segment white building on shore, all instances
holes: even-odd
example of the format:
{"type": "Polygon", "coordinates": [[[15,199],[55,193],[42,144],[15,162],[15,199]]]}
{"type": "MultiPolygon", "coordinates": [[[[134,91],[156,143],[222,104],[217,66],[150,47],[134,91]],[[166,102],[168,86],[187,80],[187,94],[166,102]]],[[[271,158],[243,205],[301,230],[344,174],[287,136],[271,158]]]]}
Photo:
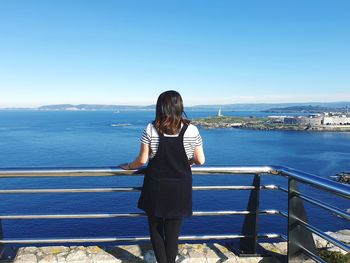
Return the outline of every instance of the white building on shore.
{"type": "Polygon", "coordinates": [[[350,125],[350,115],[342,113],[330,113],[326,112],[322,114],[314,114],[307,116],[287,116],[283,117],[283,122],[284,124],[293,125],[309,125],[313,126],[326,125],[350,125]]]}
{"type": "Polygon", "coordinates": [[[342,115],[338,116],[324,116],[323,119],[323,125],[350,125],[350,116],[342,115]]]}

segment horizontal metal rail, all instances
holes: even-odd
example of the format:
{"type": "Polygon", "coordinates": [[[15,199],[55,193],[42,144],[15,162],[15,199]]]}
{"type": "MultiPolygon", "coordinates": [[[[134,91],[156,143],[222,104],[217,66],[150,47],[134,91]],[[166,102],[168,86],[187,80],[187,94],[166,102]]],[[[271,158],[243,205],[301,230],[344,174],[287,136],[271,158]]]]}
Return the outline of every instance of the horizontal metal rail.
{"type": "Polygon", "coordinates": [[[303,247],[302,246],[301,250],[305,255],[312,259],[316,262],[321,263],[328,263],[328,262],[324,260],[307,249],[303,247]]]}
{"type": "Polygon", "coordinates": [[[297,196],[303,200],[316,205],[325,209],[345,219],[350,220],[350,214],[331,205],[325,203],[319,200],[312,198],[300,193],[295,192],[293,195],[297,196]]]}
{"type": "MultiPolygon", "coordinates": [[[[85,243],[116,242],[128,242],[147,241],[151,239],[147,236],[140,237],[117,237],[95,238],[74,238],[64,239],[60,238],[50,239],[6,239],[0,240],[0,244],[23,244],[56,243],[85,243]]],[[[180,236],[178,240],[211,240],[218,239],[216,240],[233,239],[238,239],[248,237],[248,236],[240,234],[233,234],[229,235],[192,235],[180,236]]],[[[258,234],[257,238],[280,238],[285,240],[287,238],[283,235],[274,233],[264,233],[262,234],[258,234]]]]}
{"type": "Polygon", "coordinates": [[[283,211],[279,211],[279,212],[283,217],[288,218],[288,213],[283,211]]]}
{"type": "Polygon", "coordinates": [[[288,189],[287,189],[283,187],[280,187],[279,185],[278,190],[279,190],[283,192],[288,193],[289,192],[288,189]]]}
{"type": "MultiPolygon", "coordinates": [[[[96,218],[118,218],[139,217],[143,217],[147,215],[144,213],[120,213],[116,214],[110,213],[104,214],[51,214],[39,215],[0,215],[0,219],[7,219],[5,220],[14,219],[71,219],[79,219],[86,218],[84,219],[91,218],[89,219],[96,218]]],[[[213,216],[234,215],[243,215],[252,214],[252,212],[245,210],[237,211],[239,210],[233,210],[229,211],[197,211],[193,212],[193,216],[213,216]]],[[[261,210],[258,214],[269,215],[281,215],[281,212],[277,210],[261,210]]]]}
{"type": "MultiPolygon", "coordinates": [[[[137,170],[126,170],[116,167],[95,167],[87,168],[81,167],[59,168],[61,167],[54,168],[50,168],[42,167],[40,168],[0,168],[0,178],[2,177],[6,178],[13,177],[61,177],[66,176],[70,177],[93,176],[111,176],[136,175],[140,175],[144,173],[144,168],[137,170]]],[[[268,173],[273,173],[275,172],[272,167],[268,166],[227,166],[213,167],[208,166],[204,167],[192,167],[192,174],[245,174],[268,173]]]]}
{"type": "MultiPolygon", "coordinates": [[[[308,234],[313,233],[341,248],[349,252],[350,246],[339,241],[304,221],[300,219],[304,209],[302,203],[295,202],[292,200],[300,200],[306,201],[331,212],[346,219],[350,220],[350,214],[324,202],[315,199],[298,192],[296,182],[305,184],[334,194],[350,200],[350,186],[343,184],[305,172],[281,166],[227,166],[211,167],[206,167],[192,167],[192,173],[195,175],[230,175],[235,174],[248,175],[246,174],[255,175],[254,185],[246,186],[194,186],[192,190],[250,190],[252,198],[252,193],[257,192],[261,189],[274,190],[279,190],[288,193],[289,204],[299,204],[287,212],[270,209],[258,211],[258,206],[241,211],[230,210],[228,211],[199,211],[193,212],[193,216],[238,215],[244,215],[248,218],[257,220],[257,214],[274,215],[280,215],[290,220],[294,220],[304,228],[308,234]],[[260,179],[258,179],[261,174],[284,176],[289,179],[289,189],[276,185],[266,185],[260,186],[260,179]],[[302,207],[299,212],[297,211],[299,207],[302,207]]],[[[138,176],[144,174],[145,169],[135,170],[124,170],[117,167],[101,167],[83,168],[79,167],[67,168],[42,168],[0,168],[0,178],[18,178],[47,177],[116,176],[138,176]]],[[[39,189],[6,189],[0,190],[0,194],[56,193],[60,193],[123,192],[133,192],[140,191],[141,187],[114,187],[110,188],[91,188],[39,189]]],[[[109,238],[85,238],[55,239],[22,239],[0,240],[0,244],[23,243],[73,243],[139,241],[145,240],[149,240],[149,237],[124,237],[116,238],[113,237],[109,238]]],[[[133,217],[145,216],[145,213],[129,213],[127,214],[82,214],[60,215],[1,215],[0,219],[39,219],[62,218],[100,218],[133,217]]],[[[247,239],[254,240],[249,232],[241,231],[245,234],[221,235],[181,236],[180,240],[230,239],[239,238],[247,239]]],[[[318,262],[325,262],[318,256],[316,251],[302,242],[304,238],[298,239],[288,237],[288,242],[298,249],[302,249],[303,253],[318,262]]],[[[255,237],[274,238],[280,238],[287,240],[285,236],[278,234],[260,234],[255,237]]],[[[293,258],[296,256],[295,251],[291,254],[287,253],[293,258]]],[[[288,232],[291,233],[292,226],[289,225],[288,232]]],[[[254,236],[257,232],[255,229],[254,236]]]]}
{"type": "MultiPolygon", "coordinates": [[[[283,166],[222,166],[216,167],[207,166],[205,167],[192,167],[192,173],[195,174],[262,174],[270,174],[286,176],[321,189],[329,191],[345,198],[350,199],[350,186],[344,184],[340,184],[334,181],[301,171],[283,166]]],[[[87,168],[81,167],[59,168],[50,168],[42,167],[40,168],[0,168],[0,178],[19,177],[64,177],[69,176],[69,177],[92,176],[105,176],[140,175],[144,173],[145,167],[138,170],[126,170],[116,167],[95,167],[87,168]]]]}
{"type": "MultiPolygon", "coordinates": [[[[0,190],[0,194],[22,194],[43,193],[89,193],[93,192],[97,193],[108,192],[134,192],[141,191],[142,187],[119,187],[117,188],[66,188],[36,189],[12,189],[0,190]]],[[[202,191],[205,190],[252,190],[257,189],[253,186],[193,186],[192,189],[196,191],[198,190],[202,191]]],[[[265,190],[276,190],[280,188],[275,185],[265,185],[260,187],[260,189],[265,190]]]]}
{"type": "Polygon", "coordinates": [[[299,219],[295,219],[301,226],[307,229],[313,233],[319,236],[336,246],[339,247],[348,252],[350,252],[350,246],[336,239],[325,233],[319,229],[299,219]]]}
{"type": "Polygon", "coordinates": [[[272,169],[279,174],[283,176],[287,176],[289,178],[295,179],[296,181],[304,183],[312,186],[335,194],[344,198],[350,199],[350,185],[343,184],[324,178],[308,173],[290,168],[281,166],[273,166],[272,169]]]}

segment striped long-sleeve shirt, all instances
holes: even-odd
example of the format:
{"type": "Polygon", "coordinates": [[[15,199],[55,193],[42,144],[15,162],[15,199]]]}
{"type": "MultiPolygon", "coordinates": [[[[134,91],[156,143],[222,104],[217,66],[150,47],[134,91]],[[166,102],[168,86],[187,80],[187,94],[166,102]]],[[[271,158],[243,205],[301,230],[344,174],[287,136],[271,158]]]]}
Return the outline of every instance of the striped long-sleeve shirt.
{"type": "MultiPolygon", "coordinates": [[[[202,140],[197,127],[191,124],[190,123],[184,134],[184,146],[188,159],[189,159],[193,158],[194,150],[196,146],[198,146],[202,145],[202,140]]],[[[159,136],[155,128],[152,123],[149,123],[145,129],[144,130],[140,139],[141,143],[145,144],[150,146],[151,150],[150,158],[154,157],[157,151],[159,143],[159,136]]],[[[174,135],[170,135],[164,134],[164,136],[178,136],[178,134],[174,135]]]]}

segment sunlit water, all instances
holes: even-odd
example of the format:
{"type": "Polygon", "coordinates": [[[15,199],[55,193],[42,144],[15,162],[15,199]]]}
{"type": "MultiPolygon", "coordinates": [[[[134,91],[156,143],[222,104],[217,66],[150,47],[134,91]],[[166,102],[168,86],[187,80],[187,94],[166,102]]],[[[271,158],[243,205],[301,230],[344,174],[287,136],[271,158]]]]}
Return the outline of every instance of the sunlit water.
{"type": "MultiPolygon", "coordinates": [[[[114,113],[107,111],[49,111],[0,111],[0,167],[53,167],[86,166],[113,166],[135,159],[139,149],[139,139],[143,129],[154,116],[154,111],[142,111],[114,113]],[[111,124],[132,124],[119,127],[111,124]]],[[[344,171],[350,171],[350,133],[279,131],[263,131],[232,129],[200,129],[206,155],[206,165],[262,165],[271,164],[288,166],[325,177],[344,171]]],[[[0,195],[0,214],[58,214],[81,213],[118,213],[137,212],[136,204],[139,192],[130,193],[92,193],[0,195]]],[[[92,219],[2,220],[5,237],[52,237],[119,236],[144,235],[148,231],[145,217],[132,219],[92,219]]],[[[39,178],[0,179],[1,189],[25,188],[75,188],[137,186],[142,184],[142,176],[123,177],[39,178]]],[[[193,211],[230,210],[246,209],[248,191],[195,191],[193,195],[193,211]]],[[[182,234],[240,233],[243,216],[193,217],[183,222],[182,234]]],[[[349,228],[348,221],[333,216],[319,208],[307,204],[307,211],[311,221],[323,230],[335,230],[349,228]]],[[[194,175],[194,185],[242,185],[251,184],[253,176],[223,175],[194,175]]],[[[261,194],[261,209],[287,209],[287,201],[286,194],[278,191],[263,190],[261,194]]],[[[279,216],[261,216],[259,224],[260,232],[285,232],[287,221],[279,216]]],[[[350,202],[344,199],[336,198],[308,187],[307,194],[332,203],[342,209],[350,208],[350,202]]],[[[271,176],[263,176],[262,184],[275,183],[286,185],[285,179],[271,176]]],[[[226,115],[253,116],[266,116],[263,112],[225,112],[226,115]]],[[[187,113],[190,118],[203,117],[216,114],[213,112],[201,112],[191,111],[187,113]]]]}

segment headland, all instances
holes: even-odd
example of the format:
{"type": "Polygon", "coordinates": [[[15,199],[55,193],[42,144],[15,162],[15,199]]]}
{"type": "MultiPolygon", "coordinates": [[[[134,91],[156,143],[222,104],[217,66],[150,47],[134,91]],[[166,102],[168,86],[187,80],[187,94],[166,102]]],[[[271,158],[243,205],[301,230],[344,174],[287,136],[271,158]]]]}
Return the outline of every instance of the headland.
{"type": "Polygon", "coordinates": [[[332,113],[305,116],[277,116],[259,117],[253,116],[247,117],[225,116],[212,116],[204,118],[198,118],[193,120],[192,123],[200,127],[209,129],[230,128],[248,129],[257,130],[278,130],[301,131],[316,131],[339,132],[350,132],[350,116],[344,115],[336,115],[332,113]]]}

